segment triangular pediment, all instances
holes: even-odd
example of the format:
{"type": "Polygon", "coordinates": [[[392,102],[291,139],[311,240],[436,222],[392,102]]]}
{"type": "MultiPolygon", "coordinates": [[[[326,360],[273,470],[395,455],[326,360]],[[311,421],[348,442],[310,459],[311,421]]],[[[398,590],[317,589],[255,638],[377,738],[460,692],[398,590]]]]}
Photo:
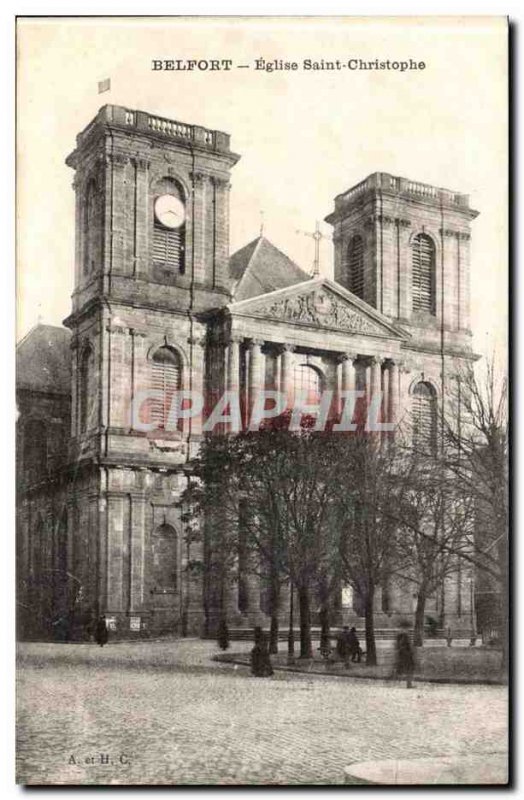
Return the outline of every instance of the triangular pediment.
{"type": "Polygon", "coordinates": [[[325,278],[315,278],[296,285],[229,305],[228,310],[233,315],[255,317],[300,326],[304,326],[347,333],[401,339],[409,339],[409,334],[389,322],[383,315],[336,283],[325,278]]]}

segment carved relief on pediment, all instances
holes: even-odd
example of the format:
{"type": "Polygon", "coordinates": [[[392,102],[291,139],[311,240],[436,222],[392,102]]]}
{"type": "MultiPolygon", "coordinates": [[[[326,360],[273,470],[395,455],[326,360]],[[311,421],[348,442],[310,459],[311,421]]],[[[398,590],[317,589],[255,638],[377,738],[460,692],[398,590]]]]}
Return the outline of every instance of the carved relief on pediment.
{"type": "Polygon", "coordinates": [[[338,298],[333,294],[318,289],[307,293],[288,297],[284,297],[257,309],[257,313],[273,319],[336,329],[357,333],[368,334],[380,334],[384,332],[382,327],[369,319],[346,302],[338,298]]]}

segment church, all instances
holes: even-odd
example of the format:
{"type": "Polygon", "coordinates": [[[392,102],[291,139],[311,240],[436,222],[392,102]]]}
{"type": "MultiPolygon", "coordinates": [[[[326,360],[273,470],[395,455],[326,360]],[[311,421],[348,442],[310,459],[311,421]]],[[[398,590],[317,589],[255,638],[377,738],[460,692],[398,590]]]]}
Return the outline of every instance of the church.
{"type": "MultiPolygon", "coordinates": [[[[215,612],[204,575],[188,571],[187,564],[203,558],[202,545],[186,542],[181,501],[203,433],[203,415],[182,415],[174,429],[166,424],[170,396],[181,389],[209,399],[230,389],[247,397],[259,386],[272,386],[289,396],[299,391],[353,391],[382,394],[385,419],[395,426],[406,412],[417,414],[426,434],[436,440],[446,391],[463,364],[473,360],[470,325],[470,223],[476,216],[467,195],[379,171],[337,195],[326,221],[333,227],[334,280],[306,273],[262,234],[231,256],[229,250],[229,176],[240,156],[231,150],[229,134],[114,105],[105,105],[77,136],[75,148],[65,162],[75,172],[75,275],[71,312],[61,327],[37,324],[17,348],[17,487],[17,597],[19,636],[29,638],[52,637],[66,618],[70,636],[81,638],[90,620],[103,613],[114,637],[129,638],[167,633],[202,635],[215,612]],[[150,393],[146,425],[133,425],[137,404],[150,393]]],[[[445,627],[470,631],[473,624],[473,576],[460,572],[444,580],[425,611],[445,627]]],[[[227,617],[240,626],[268,623],[263,578],[240,567],[227,590],[227,617]]],[[[376,591],[376,624],[386,628],[414,610],[413,589],[395,582],[376,591]]],[[[339,622],[363,625],[360,599],[343,586],[336,604],[339,622]]]]}

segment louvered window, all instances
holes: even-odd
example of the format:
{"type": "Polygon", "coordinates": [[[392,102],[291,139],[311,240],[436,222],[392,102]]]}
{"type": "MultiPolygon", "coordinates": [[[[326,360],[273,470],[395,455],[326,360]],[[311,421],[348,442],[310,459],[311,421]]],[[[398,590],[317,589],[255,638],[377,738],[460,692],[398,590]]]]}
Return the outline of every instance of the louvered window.
{"type": "Polygon", "coordinates": [[[437,415],[436,396],[433,387],[426,382],[419,382],[415,387],[413,393],[412,405],[413,427],[413,442],[415,449],[425,452],[434,452],[436,448],[437,432],[437,415]]]}
{"type": "Polygon", "coordinates": [[[412,306],[414,311],[425,311],[435,315],[435,248],[432,239],[424,234],[419,234],[414,238],[412,246],[412,306]]]}
{"type": "Polygon", "coordinates": [[[348,249],[348,264],[349,286],[350,291],[362,299],[364,299],[364,247],[362,237],[356,234],[350,241],[348,249]]]}
{"type": "Polygon", "coordinates": [[[162,225],[159,221],[155,220],[154,224],[153,243],[153,259],[156,264],[177,271],[182,275],[185,271],[185,224],[175,229],[169,229],[162,225]]]}
{"type": "MultiPolygon", "coordinates": [[[[150,421],[155,422],[158,428],[165,429],[167,425],[174,393],[181,389],[182,372],[180,358],[170,347],[165,346],[158,349],[153,356],[151,372],[152,376],[152,388],[155,393],[161,393],[150,403],[150,421]]],[[[176,428],[181,429],[181,420],[176,428]]]]}

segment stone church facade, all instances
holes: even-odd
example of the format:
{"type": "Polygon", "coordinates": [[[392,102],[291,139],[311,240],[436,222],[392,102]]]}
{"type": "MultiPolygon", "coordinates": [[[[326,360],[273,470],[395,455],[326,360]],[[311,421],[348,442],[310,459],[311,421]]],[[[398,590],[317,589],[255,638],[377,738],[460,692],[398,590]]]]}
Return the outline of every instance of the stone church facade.
{"type": "MultiPolygon", "coordinates": [[[[202,435],[202,415],[182,419],[175,430],[166,430],[167,399],[176,389],[216,398],[226,390],[239,391],[246,400],[261,386],[271,386],[291,397],[297,389],[382,392],[384,419],[396,424],[408,413],[418,413],[427,434],[435,438],[447,384],[472,354],[469,315],[470,224],[476,215],[465,195],[383,173],[375,173],[335,198],[334,210],[325,218],[333,227],[335,257],[334,280],[308,275],[262,235],[229,256],[229,174],[239,158],[230,148],[230,135],[116,106],[104,106],[79,136],[67,163],[75,172],[76,213],[75,280],[71,313],[60,328],[38,324],[18,346],[18,601],[20,636],[52,635],[66,616],[78,636],[93,616],[104,612],[115,635],[136,636],[160,632],[197,633],[208,632],[217,613],[205,576],[186,570],[188,562],[205,558],[200,544],[186,544],[181,500],[202,435]],[[151,396],[142,428],[133,425],[133,411],[149,391],[151,396]]],[[[472,587],[466,574],[447,579],[426,608],[443,626],[470,629],[472,587]]],[[[239,626],[267,621],[263,579],[239,570],[227,590],[227,612],[239,626]]],[[[387,626],[414,609],[412,589],[394,582],[376,592],[377,626],[387,626]]],[[[359,623],[359,599],[343,588],[335,604],[339,621],[359,623]]]]}

